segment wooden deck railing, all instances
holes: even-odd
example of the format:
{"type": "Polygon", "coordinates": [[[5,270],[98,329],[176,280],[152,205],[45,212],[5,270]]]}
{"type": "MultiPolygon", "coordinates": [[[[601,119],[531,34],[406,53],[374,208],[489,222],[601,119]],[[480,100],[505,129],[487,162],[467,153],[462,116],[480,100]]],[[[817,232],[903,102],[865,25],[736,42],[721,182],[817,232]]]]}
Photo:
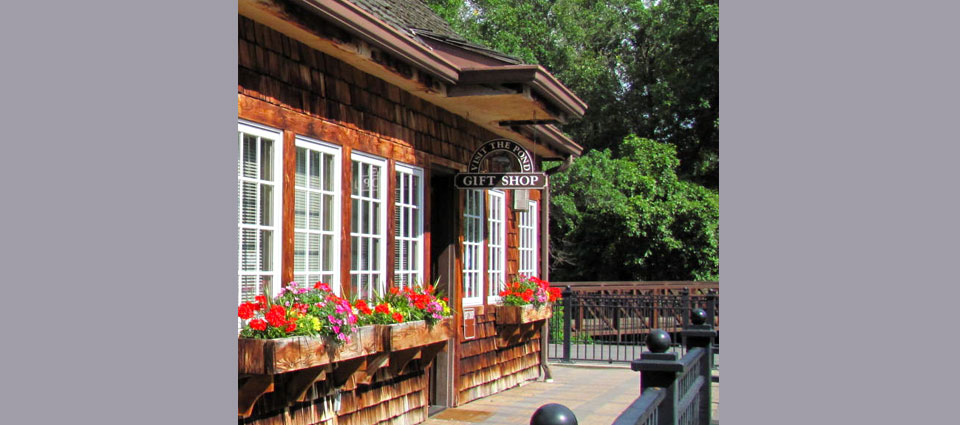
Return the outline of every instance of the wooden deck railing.
{"type": "MultiPolygon", "coordinates": [[[[563,288],[565,299],[554,308],[554,315],[550,323],[550,341],[555,344],[563,343],[563,359],[583,360],[632,361],[641,349],[646,335],[654,329],[661,329],[671,333],[677,333],[689,323],[691,310],[699,308],[707,311],[713,328],[719,330],[719,282],[672,282],[555,282],[551,284],[563,288]]],[[[550,357],[560,357],[560,347],[551,346],[550,357]]]]}

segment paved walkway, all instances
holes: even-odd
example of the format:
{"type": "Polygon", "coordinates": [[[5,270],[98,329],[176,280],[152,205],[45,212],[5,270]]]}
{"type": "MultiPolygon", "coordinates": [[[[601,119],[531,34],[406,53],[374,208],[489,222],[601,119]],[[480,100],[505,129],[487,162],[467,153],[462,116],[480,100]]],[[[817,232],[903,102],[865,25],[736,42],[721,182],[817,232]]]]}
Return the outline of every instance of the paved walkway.
{"type": "MultiPolygon", "coordinates": [[[[426,421],[424,425],[529,425],[530,418],[539,406],[549,403],[559,403],[571,409],[577,418],[579,425],[608,425],[639,396],[639,373],[631,371],[628,366],[608,366],[592,367],[551,364],[554,382],[533,382],[441,412],[426,421]]],[[[718,423],[717,409],[719,396],[719,383],[714,381],[713,397],[714,407],[714,423],[718,423]]]]}

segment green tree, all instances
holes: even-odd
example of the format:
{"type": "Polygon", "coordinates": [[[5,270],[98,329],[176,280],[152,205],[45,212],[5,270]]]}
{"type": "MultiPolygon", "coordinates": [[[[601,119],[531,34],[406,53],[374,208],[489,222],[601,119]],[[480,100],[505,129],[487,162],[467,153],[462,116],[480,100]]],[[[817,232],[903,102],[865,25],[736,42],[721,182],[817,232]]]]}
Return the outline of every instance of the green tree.
{"type": "Polygon", "coordinates": [[[705,0],[531,0],[425,0],[465,38],[520,58],[526,62],[542,64],[591,106],[582,120],[565,125],[563,129],[587,149],[611,149],[614,155],[619,155],[619,143],[628,133],[676,145],[681,163],[679,168],[681,176],[713,188],[718,188],[719,158],[719,54],[718,50],[719,10],[716,1],[705,0]]]}
{"type": "Polygon", "coordinates": [[[678,178],[676,170],[679,164],[675,146],[629,135],[620,146],[621,157],[613,157],[609,149],[592,151],[575,161],[569,169],[552,177],[551,241],[553,266],[552,279],[564,281],[605,280],[715,280],[719,278],[718,244],[719,234],[719,198],[717,192],[678,178]]]}

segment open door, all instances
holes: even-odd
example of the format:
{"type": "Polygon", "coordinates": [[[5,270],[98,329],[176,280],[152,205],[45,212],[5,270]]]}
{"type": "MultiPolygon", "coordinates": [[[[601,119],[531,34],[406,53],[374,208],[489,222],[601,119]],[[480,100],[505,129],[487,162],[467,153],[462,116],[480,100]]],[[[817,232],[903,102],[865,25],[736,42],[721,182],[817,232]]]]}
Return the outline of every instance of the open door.
{"type": "MultiPolygon", "coordinates": [[[[454,186],[454,170],[443,167],[433,167],[430,174],[430,207],[431,268],[430,272],[431,282],[436,281],[438,290],[449,297],[452,305],[455,294],[456,258],[459,224],[458,191],[454,186]]],[[[438,355],[434,363],[428,370],[429,380],[428,400],[430,416],[454,405],[455,396],[454,387],[454,345],[457,341],[455,336],[438,355]]]]}

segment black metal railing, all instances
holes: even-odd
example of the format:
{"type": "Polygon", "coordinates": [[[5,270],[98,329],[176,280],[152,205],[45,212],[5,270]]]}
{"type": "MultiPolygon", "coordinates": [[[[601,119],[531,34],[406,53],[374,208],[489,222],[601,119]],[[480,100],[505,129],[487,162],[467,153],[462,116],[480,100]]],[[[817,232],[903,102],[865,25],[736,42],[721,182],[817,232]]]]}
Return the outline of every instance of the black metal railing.
{"type": "Polygon", "coordinates": [[[669,336],[665,331],[658,330],[652,331],[649,346],[653,350],[642,353],[640,357],[631,362],[631,369],[641,373],[641,395],[615,420],[614,425],[709,425],[711,418],[711,372],[713,361],[713,343],[717,333],[710,324],[704,324],[707,312],[692,315],[693,323],[687,326],[681,333],[686,353],[681,359],[676,352],[667,352],[671,344],[669,336]]]}
{"type": "MultiPolygon", "coordinates": [[[[692,295],[687,289],[674,293],[651,294],[634,291],[608,292],[573,290],[568,285],[563,292],[563,299],[556,305],[549,326],[551,330],[549,337],[548,357],[566,362],[585,361],[629,362],[638,357],[645,348],[644,339],[656,328],[677,336],[688,324],[691,311],[698,308],[706,311],[708,323],[712,323],[715,329],[719,326],[719,295],[713,290],[692,295]]],[[[678,342],[670,350],[683,351],[682,346],[678,342]]]]}

